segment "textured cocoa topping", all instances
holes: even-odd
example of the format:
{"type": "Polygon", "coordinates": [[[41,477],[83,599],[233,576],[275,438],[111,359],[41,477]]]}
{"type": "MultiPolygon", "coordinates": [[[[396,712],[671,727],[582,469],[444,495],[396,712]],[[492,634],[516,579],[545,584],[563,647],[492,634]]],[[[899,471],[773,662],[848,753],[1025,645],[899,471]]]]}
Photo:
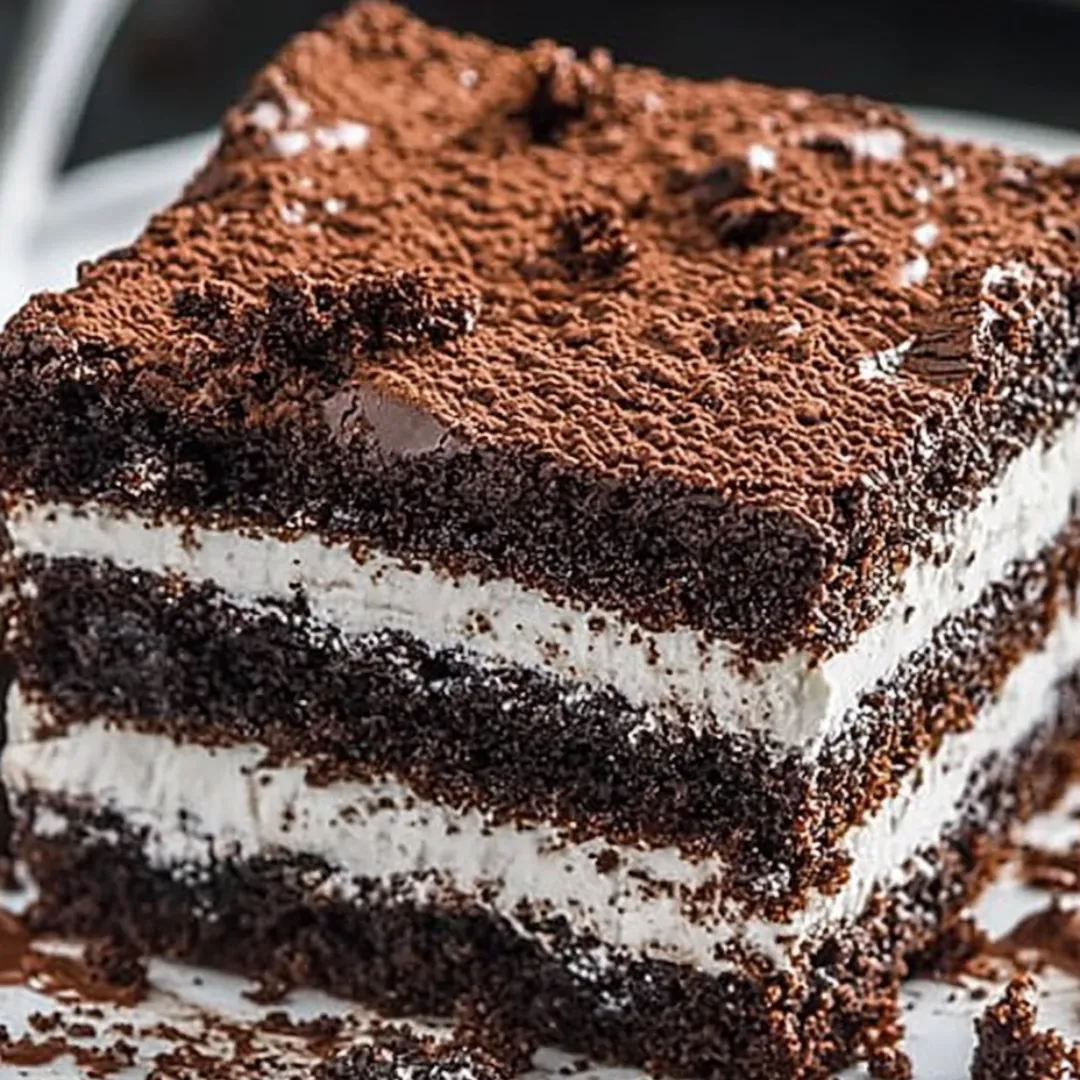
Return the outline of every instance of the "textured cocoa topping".
{"type": "Polygon", "coordinates": [[[891,107],[726,81],[697,84],[543,44],[523,53],[429,28],[387,3],[361,4],[290,44],[225,119],[220,149],[178,203],[156,215],[135,243],[83,268],[76,290],[34,298],[10,324],[0,346],[0,490],[79,501],[90,498],[200,520],[321,531],[617,608],[653,628],[688,623],[740,641],[753,655],[773,655],[795,643],[832,651],[876,614],[914,549],[993,480],[1021,446],[1049,435],[1076,406],[1074,314],[1062,300],[1079,264],[1069,170],[922,136],[891,107]],[[337,439],[322,405],[356,384],[444,434],[389,460],[367,436],[337,439]],[[750,346],[717,350],[718,318],[750,346]],[[567,262],[560,274],[535,273],[537,258],[567,262]],[[929,248],[913,237],[927,223],[937,228],[929,248]],[[925,326],[948,321],[946,344],[925,326]]]}
{"type": "Polygon", "coordinates": [[[1032,1000],[1034,985],[1029,976],[1016,976],[1009,984],[1001,1000],[989,1006],[975,1024],[977,1043],[971,1066],[971,1080],[1064,1080],[1080,1075],[1080,1050],[1067,1044],[1060,1034],[1054,1031],[1040,1031],[1036,1030],[1037,1010],[1032,1000]]]}

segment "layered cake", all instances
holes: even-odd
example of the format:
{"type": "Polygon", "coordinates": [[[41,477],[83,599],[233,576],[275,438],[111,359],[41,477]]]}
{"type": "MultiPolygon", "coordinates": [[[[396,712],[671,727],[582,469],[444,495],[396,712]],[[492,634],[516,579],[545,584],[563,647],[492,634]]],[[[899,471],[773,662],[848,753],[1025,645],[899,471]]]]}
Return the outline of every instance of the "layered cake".
{"type": "Polygon", "coordinates": [[[391,5],[360,5],[290,44],[225,119],[220,146],[204,169],[132,245],[82,267],[75,289],[36,297],[9,323],[0,346],[0,483],[7,505],[10,648],[17,662],[3,775],[13,796],[18,848],[40,886],[37,925],[82,934],[120,933],[151,950],[350,995],[392,1012],[448,1013],[475,1002],[538,1039],[679,1074],[759,1078],[816,1076],[880,1048],[895,1032],[895,986],[991,872],[1013,822],[1061,791],[1080,735],[1078,575],[1080,171],[928,138],[886,105],[730,82],[691,83],[540,42],[524,53],[431,29],[391,5]]]}

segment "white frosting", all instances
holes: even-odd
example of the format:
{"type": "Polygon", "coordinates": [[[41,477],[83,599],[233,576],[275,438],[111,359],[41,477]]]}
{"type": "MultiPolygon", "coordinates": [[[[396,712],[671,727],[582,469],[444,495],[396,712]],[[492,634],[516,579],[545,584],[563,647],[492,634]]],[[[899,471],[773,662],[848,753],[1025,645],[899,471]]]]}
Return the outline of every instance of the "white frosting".
{"type": "MultiPolygon", "coordinates": [[[[849,882],[834,896],[814,895],[793,922],[780,924],[744,918],[721,904],[692,918],[678,896],[724,878],[722,857],[688,861],[674,849],[619,848],[619,864],[608,874],[597,873],[595,858],[610,846],[605,840],[568,843],[551,827],[490,826],[478,812],[460,812],[417,800],[397,783],[307,785],[302,765],[259,768],[263,755],[257,746],[218,748],[176,744],[164,736],[111,730],[99,721],[38,742],[33,735],[46,716],[13,689],[8,704],[10,743],[4,754],[4,779],[13,792],[46,791],[112,808],[146,833],[146,853],[155,866],[172,867],[276,851],[315,854],[339,870],[318,889],[347,896],[355,876],[404,879],[418,899],[438,899],[438,880],[510,920],[520,902],[542,903],[565,915],[574,931],[593,934],[607,946],[720,971],[727,962],[716,957],[716,946],[738,939],[783,964],[842,920],[858,915],[875,886],[902,882],[905,861],[935,843],[944,828],[956,821],[973,767],[995,752],[1005,752],[1056,709],[1056,684],[1062,673],[1080,663],[1080,615],[1065,613],[1043,649],[1028,656],[1011,674],[999,698],[982,712],[971,731],[947,737],[939,752],[906,780],[899,794],[844,839],[854,861],[849,882]],[[650,883],[669,883],[671,890],[651,888],[650,883]]],[[[63,831],[64,819],[45,813],[34,822],[39,833],[63,831]]]]}
{"type": "Polygon", "coordinates": [[[17,550],[50,556],[113,560],[122,567],[183,574],[193,580],[212,580],[238,603],[253,604],[265,597],[291,598],[297,585],[305,590],[314,616],[354,636],[388,629],[408,632],[436,647],[463,646],[483,656],[546,670],[595,685],[611,685],[633,704],[653,708],[656,723],[670,706],[685,706],[705,724],[741,729],[764,728],[785,744],[812,747],[833,733],[864,691],[891,674],[903,659],[924,644],[939,622],[966,609],[990,583],[1001,579],[1012,561],[1032,558],[1056,536],[1068,519],[1070,494],[1080,489],[1080,419],[1073,419],[1050,447],[1032,446],[1020,453],[995,487],[986,491],[975,508],[960,518],[932,556],[914,562],[905,573],[902,588],[879,619],[845,651],[818,663],[799,651],[746,672],[737,663],[733,647],[689,629],[649,634],[612,611],[571,607],[507,579],[483,581],[473,575],[449,576],[423,564],[374,553],[360,563],[345,544],[329,545],[312,535],[291,540],[172,525],[149,525],[137,517],[99,508],[76,511],[63,505],[25,504],[12,510],[8,525],[17,550]]]}

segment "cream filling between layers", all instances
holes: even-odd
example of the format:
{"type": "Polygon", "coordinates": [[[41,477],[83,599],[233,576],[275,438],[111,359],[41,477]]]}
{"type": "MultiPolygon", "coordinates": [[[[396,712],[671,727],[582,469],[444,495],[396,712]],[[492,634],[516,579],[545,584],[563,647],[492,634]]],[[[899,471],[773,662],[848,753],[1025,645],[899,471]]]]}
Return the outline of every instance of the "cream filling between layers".
{"type": "MultiPolygon", "coordinates": [[[[993,754],[1007,755],[1036,725],[1056,715],[1058,679],[1080,663],[1080,616],[1065,613],[1042,649],[1027,656],[1010,675],[999,698],[982,711],[972,730],[951,737],[906,780],[900,792],[844,840],[853,862],[849,882],[833,896],[811,895],[805,908],[785,924],[744,917],[720,900],[689,902],[690,893],[724,881],[724,861],[719,856],[690,861],[673,848],[618,847],[619,865],[603,875],[596,870],[596,858],[612,846],[602,839],[571,844],[553,827],[491,826],[478,811],[464,812],[419,800],[397,782],[307,785],[301,764],[261,769],[262,750],[252,745],[218,748],[176,744],[167,737],[110,728],[97,721],[39,741],[34,735],[48,718],[46,706],[26,701],[16,686],[9,699],[10,743],[4,754],[4,779],[13,792],[45,792],[114,810],[146,834],[145,855],[162,868],[209,864],[214,859],[281,853],[317,855],[335,870],[321,891],[347,897],[356,876],[395,882],[408,895],[435,903],[444,886],[514,923],[520,902],[563,914],[576,934],[591,934],[614,949],[719,972],[732,964],[716,951],[737,941],[785,965],[842,921],[858,916],[876,886],[902,885],[911,868],[904,865],[960,819],[971,775],[993,754]]],[[[47,813],[36,817],[35,828],[44,834],[64,827],[63,819],[47,813]]]]}
{"type": "Polygon", "coordinates": [[[97,506],[75,509],[64,504],[24,503],[15,507],[7,523],[17,550],[52,557],[83,557],[156,573],[177,572],[194,581],[212,580],[238,604],[293,597],[295,588],[303,588],[314,616],[353,636],[384,630],[404,631],[436,648],[461,646],[484,658],[514,663],[594,685],[614,687],[633,705],[650,708],[649,723],[662,724],[665,710],[683,707],[703,726],[717,729],[766,731],[783,744],[811,750],[837,730],[862,693],[889,676],[906,657],[922,646],[942,619],[961,613],[1016,560],[1032,559],[1055,538],[1069,518],[1071,493],[1080,491],[1080,418],[1073,418],[1050,446],[1027,447],[973,509],[958,520],[929,557],[912,563],[883,615],[846,650],[819,663],[800,651],[746,671],[732,646],[687,628],[659,633],[646,631],[613,611],[571,606],[508,579],[483,580],[471,573],[453,577],[426,564],[374,552],[358,559],[346,544],[329,544],[310,534],[291,540],[244,532],[159,524],[97,506]]]}

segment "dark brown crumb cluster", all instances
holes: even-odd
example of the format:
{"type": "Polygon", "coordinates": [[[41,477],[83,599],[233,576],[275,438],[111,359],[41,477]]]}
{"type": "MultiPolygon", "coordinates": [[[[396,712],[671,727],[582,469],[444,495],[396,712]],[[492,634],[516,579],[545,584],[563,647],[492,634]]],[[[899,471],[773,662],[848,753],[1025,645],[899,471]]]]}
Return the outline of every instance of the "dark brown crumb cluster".
{"type": "Polygon", "coordinates": [[[1031,999],[1034,988],[1029,976],[1017,976],[1010,982],[1002,999],[988,1007],[976,1023],[977,1044],[971,1067],[971,1080],[1067,1080],[1080,1074],[1080,1050],[1067,1044],[1060,1034],[1054,1031],[1040,1031],[1036,1030],[1037,1010],[1031,999]]]}
{"type": "Polygon", "coordinates": [[[863,100],[725,82],[697,84],[543,43],[524,53],[430,29],[388,3],[367,3],[294,40],[226,118],[220,150],[178,203],[156,215],[134,244],[84,268],[76,290],[34,298],[10,324],[0,346],[0,491],[117,505],[212,522],[310,528],[460,569],[510,576],[558,595],[619,609],[653,629],[688,623],[731,638],[759,657],[801,644],[823,653],[839,648],[880,609],[912,553],[1002,471],[1021,447],[1053,433],[1077,405],[1075,316],[1065,299],[1080,262],[1074,239],[1074,185],[1067,170],[922,136],[893,108],[863,100]],[[365,428],[342,440],[328,399],[342,391],[383,401],[386,426],[428,429],[405,455],[365,428]],[[739,326],[770,320],[773,331],[736,350],[712,347],[718,318],[739,326]],[[536,254],[552,252],[562,271],[536,273],[536,254]]]}
{"type": "Polygon", "coordinates": [[[538,1044],[535,1030],[522,1023],[505,1004],[479,997],[461,1000],[455,1009],[453,1045],[467,1053],[473,1048],[480,1047],[512,1076],[518,1076],[531,1071],[538,1044]]]}
{"type": "Polygon", "coordinates": [[[555,240],[552,256],[572,280],[611,278],[631,263],[636,253],[636,247],[629,238],[617,212],[609,207],[599,207],[574,202],[556,216],[554,224],[555,240]]]}
{"type": "Polygon", "coordinates": [[[525,55],[530,86],[527,100],[523,108],[512,115],[525,121],[532,140],[541,144],[557,144],[570,126],[587,121],[597,124],[603,120],[597,114],[612,104],[614,93],[613,60],[605,49],[594,49],[585,61],[578,59],[573,50],[551,42],[539,42],[525,55]]]}
{"type": "MultiPolygon", "coordinates": [[[[437,347],[471,330],[478,316],[481,303],[475,293],[436,280],[427,272],[393,271],[382,273],[369,271],[352,277],[347,284],[315,280],[301,273],[286,274],[267,283],[265,297],[255,301],[227,282],[207,282],[178,291],[173,305],[177,318],[208,341],[207,348],[194,347],[184,376],[187,387],[202,386],[193,406],[209,414],[238,407],[254,420],[260,405],[268,410],[263,418],[271,424],[285,409],[311,403],[319,385],[330,389],[347,380],[357,354],[376,358],[401,349],[437,347]]],[[[182,386],[161,389],[175,400],[182,386]]]]}
{"type": "Polygon", "coordinates": [[[112,938],[92,941],[85,946],[82,960],[92,985],[112,988],[124,995],[125,999],[136,1000],[145,995],[149,988],[147,961],[142,952],[129,941],[112,938]]]}
{"type": "Polygon", "coordinates": [[[509,1080],[514,1074],[480,1047],[421,1038],[404,1028],[384,1028],[373,1041],[354,1046],[317,1067],[314,1072],[314,1080],[509,1080]]]}

